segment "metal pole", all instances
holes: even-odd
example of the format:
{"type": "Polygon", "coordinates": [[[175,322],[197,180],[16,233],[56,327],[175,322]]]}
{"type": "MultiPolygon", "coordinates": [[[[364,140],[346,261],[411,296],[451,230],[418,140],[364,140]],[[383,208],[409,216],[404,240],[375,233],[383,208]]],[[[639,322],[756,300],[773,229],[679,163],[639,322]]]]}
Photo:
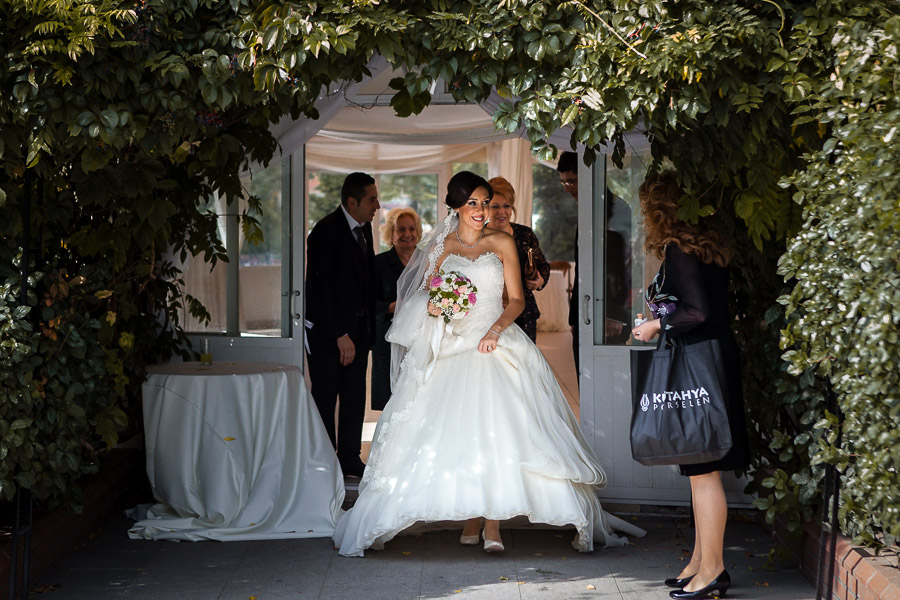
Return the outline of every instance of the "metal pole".
{"type": "MultiPolygon", "coordinates": [[[[829,566],[828,571],[828,582],[827,586],[828,592],[827,600],[831,600],[833,594],[837,536],[839,527],[839,521],[838,516],[839,510],[841,483],[841,476],[836,466],[832,466],[833,471],[832,510],[831,520],[830,543],[828,562],[829,566]]],[[[834,413],[838,418],[839,428],[836,444],[839,449],[842,444],[843,415],[829,382],[827,389],[832,401],[835,409],[834,413]]]]}
{"type": "MultiPolygon", "coordinates": [[[[23,559],[23,575],[22,580],[26,595],[28,586],[30,565],[30,549],[33,514],[33,497],[30,491],[18,485],[15,497],[15,515],[11,539],[9,589],[9,600],[16,600],[18,584],[18,548],[20,539],[24,536],[23,559]],[[25,507],[25,518],[22,524],[23,503],[25,507]]],[[[20,300],[23,305],[27,305],[28,300],[27,296],[31,240],[30,231],[31,195],[31,172],[26,169],[24,177],[24,185],[22,203],[23,226],[20,300]]]]}
{"type": "Polygon", "coordinates": [[[31,200],[31,172],[26,169],[24,177],[24,192],[22,200],[22,221],[23,233],[21,273],[21,285],[20,292],[22,305],[27,304],[27,281],[29,273],[29,263],[30,257],[29,253],[31,240],[30,239],[30,222],[31,200]]]}
{"type": "MultiPolygon", "coordinates": [[[[823,488],[824,496],[823,517],[821,521],[821,530],[819,548],[819,558],[817,568],[817,600],[832,600],[833,596],[837,537],[839,526],[838,516],[839,512],[841,481],[840,473],[834,465],[828,464],[826,468],[823,488]],[[825,527],[826,523],[830,526],[827,545],[825,527]],[[823,570],[827,570],[827,579],[823,582],[823,570]]],[[[843,415],[831,386],[830,381],[826,381],[826,407],[828,411],[837,416],[839,425],[836,447],[840,448],[842,443],[842,437],[843,415]]]]}
{"type": "Polygon", "coordinates": [[[826,465],[823,489],[823,515],[820,521],[820,532],[816,581],[816,585],[817,593],[816,600],[822,600],[823,577],[824,573],[826,560],[827,540],[826,532],[824,527],[827,520],[828,510],[828,503],[830,496],[833,465],[826,465]]]}

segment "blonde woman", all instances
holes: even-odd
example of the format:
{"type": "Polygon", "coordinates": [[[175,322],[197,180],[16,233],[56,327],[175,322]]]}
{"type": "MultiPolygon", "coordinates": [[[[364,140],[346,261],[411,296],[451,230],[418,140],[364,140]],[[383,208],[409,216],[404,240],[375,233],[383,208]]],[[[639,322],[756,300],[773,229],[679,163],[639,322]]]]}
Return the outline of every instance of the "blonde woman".
{"type": "Polygon", "coordinates": [[[422,226],[420,216],[411,208],[403,207],[390,210],[381,229],[382,239],[391,248],[375,257],[376,272],[380,282],[378,296],[376,300],[375,343],[372,354],[371,403],[372,410],[382,410],[390,397],[391,350],[390,345],[385,339],[385,335],[392,323],[397,297],[397,280],[413,253],[422,235],[422,226]]]}
{"type": "Polygon", "coordinates": [[[515,241],[521,269],[523,290],[525,295],[525,306],[521,314],[515,321],[532,340],[536,342],[537,322],[540,314],[534,294],[534,290],[541,290],[546,284],[550,275],[550,266],[540,248],[538,239],[531,228],[511,221],[515,213],[516,194],[510,182],[502,177],[495,177],[488,181],[494,193],[490,206],[490,228],[508,233],[515,241]],[[529,250],[531,254],[531,264],[534,268],[529,268],[529,250]]]}

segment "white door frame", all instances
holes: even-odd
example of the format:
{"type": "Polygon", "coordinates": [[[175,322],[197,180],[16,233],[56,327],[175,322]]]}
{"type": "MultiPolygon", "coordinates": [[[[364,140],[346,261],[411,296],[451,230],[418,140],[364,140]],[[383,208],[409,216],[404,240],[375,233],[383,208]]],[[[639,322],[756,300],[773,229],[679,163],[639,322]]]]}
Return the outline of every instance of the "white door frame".
{"type": "MultiPolygon", "coordinates": [[[[281,289],[267,292],[281,294],[281,315],[282,331],[280,337],[245,336],[230,334],[222,335],[198,333],[189,335],[195,339],[208,338],[215,361],[241,361],[278,363],[295,365],[304,370],[304,348],[303,343],[305,227],[306,213],[305,190],[305,168],[304,151],[302,146],[298,150],[275,159],[282,161],[282,266],[281,289]]],[[[235,221],[228,227],[229,269],[227,293],[227,304],[229,313],[228,332],[238,331],[235,307],[238,303],[239,293],[237,215],[228,217],[235,221]]]]}

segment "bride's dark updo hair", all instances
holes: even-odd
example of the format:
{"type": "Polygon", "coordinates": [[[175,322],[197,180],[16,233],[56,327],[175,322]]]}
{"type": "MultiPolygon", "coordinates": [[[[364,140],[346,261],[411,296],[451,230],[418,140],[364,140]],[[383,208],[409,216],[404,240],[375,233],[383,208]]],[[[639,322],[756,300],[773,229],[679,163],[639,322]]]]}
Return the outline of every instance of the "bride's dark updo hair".
{"type": "Polygon", "coordinates": [[[493,192],[489,183],[482,177],[469,171],[460,171],[451,178],[448,184],[448,191],[444,202],[452,209],[458,209],[466,203],[472,194],[477,188],[482,187],[487,190],[489,199],[493,198],[493,192]]]}

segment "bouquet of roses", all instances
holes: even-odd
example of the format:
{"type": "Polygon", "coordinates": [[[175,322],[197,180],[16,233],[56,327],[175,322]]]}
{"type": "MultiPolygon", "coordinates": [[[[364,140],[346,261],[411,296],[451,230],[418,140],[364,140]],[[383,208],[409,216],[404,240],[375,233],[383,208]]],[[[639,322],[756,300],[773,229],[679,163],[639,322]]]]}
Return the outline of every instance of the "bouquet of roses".
{"type": "Polygon", "coordinates": [[[477,287],[464,275],[455,271],[444,272],[442,269],[438,274],[432,277],[428,284],[429,299],[427,309],[430,316],[443,318],[445,323],[465,317],[476,301],[477,287]]]}

